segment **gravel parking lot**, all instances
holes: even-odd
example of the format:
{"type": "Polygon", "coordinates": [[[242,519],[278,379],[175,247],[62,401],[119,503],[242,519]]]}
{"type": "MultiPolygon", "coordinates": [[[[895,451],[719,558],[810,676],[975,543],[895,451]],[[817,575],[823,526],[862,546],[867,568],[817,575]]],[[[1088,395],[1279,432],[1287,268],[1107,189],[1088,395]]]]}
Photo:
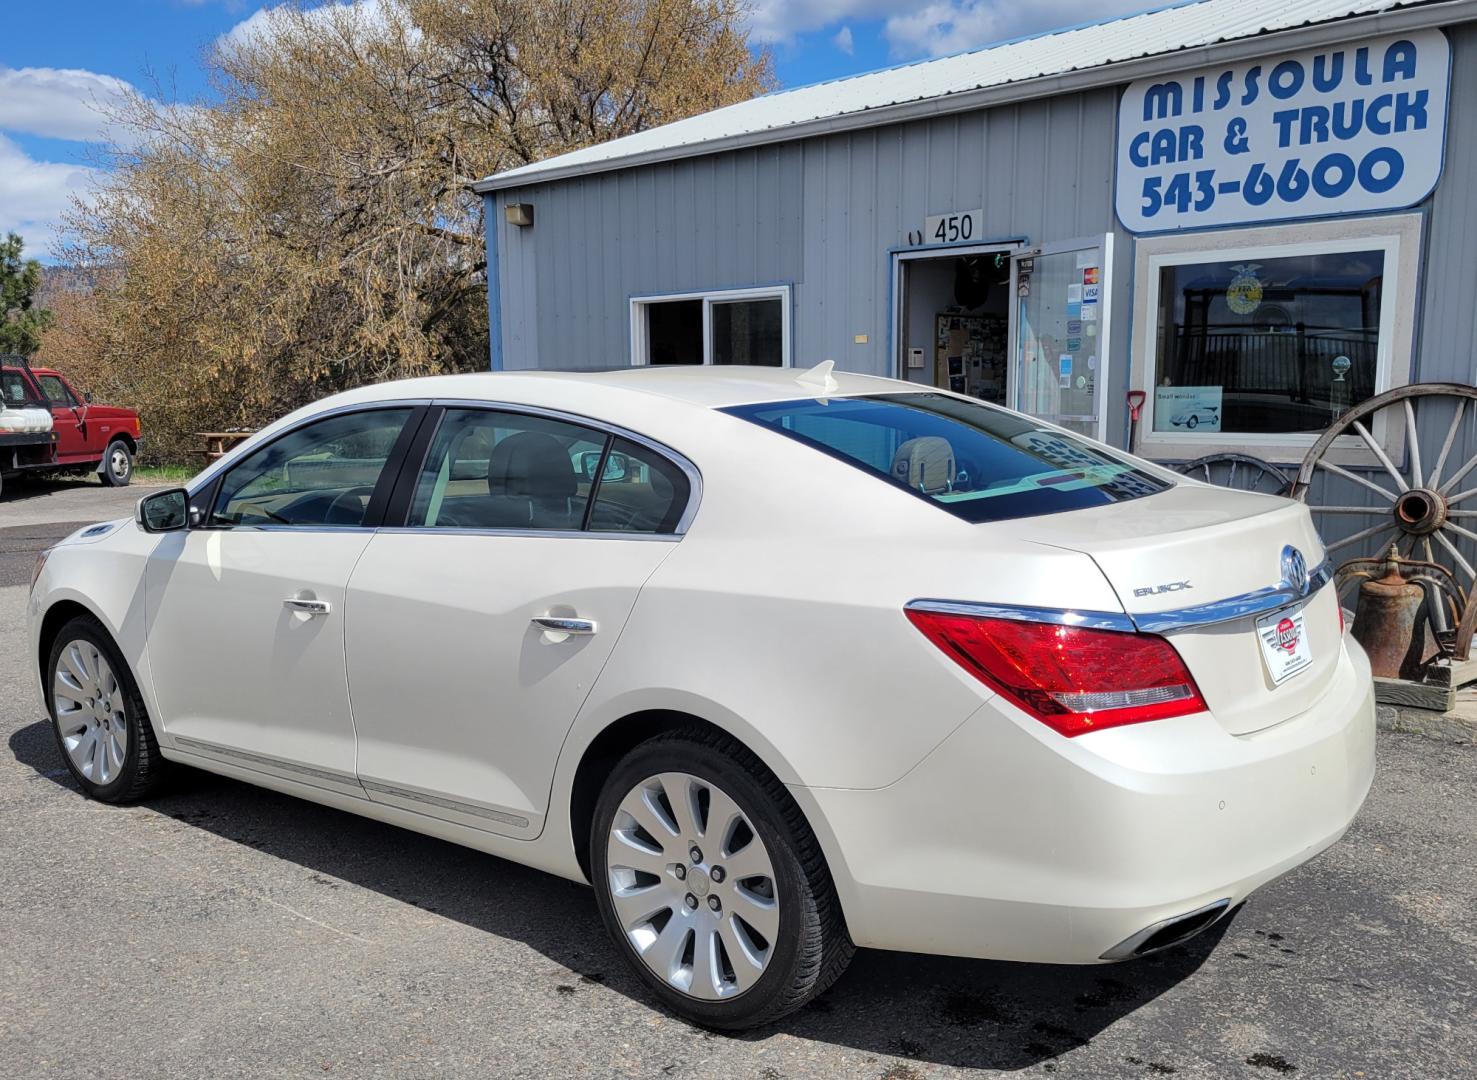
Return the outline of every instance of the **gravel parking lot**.
{"type": "Polygon", "coordinates": [[[810,1008],[775,1027],[739,1039],[704,1033],[652,1009],[605,939],[589,890],[477,853],[204,773],[179,774],[168,793],[148,805],[117,809],[84,800],[68,777],[34,693],[22,617],[32,552],[85,521],[127,514],[139,491],[68,488],[0,504],[0,786],[0,1077],[378,1076],[864,1078],[895,1080],[999,1072],[1085,1077],[1459,1077],[1477,1073],[1477,749],[1382,733],[1379,774],[1369,803],[1344,843],[1255,896],[1229,925],[1169,954],[1115,967],[1074,969],[863,952],[840,984],[810,1008]]]}

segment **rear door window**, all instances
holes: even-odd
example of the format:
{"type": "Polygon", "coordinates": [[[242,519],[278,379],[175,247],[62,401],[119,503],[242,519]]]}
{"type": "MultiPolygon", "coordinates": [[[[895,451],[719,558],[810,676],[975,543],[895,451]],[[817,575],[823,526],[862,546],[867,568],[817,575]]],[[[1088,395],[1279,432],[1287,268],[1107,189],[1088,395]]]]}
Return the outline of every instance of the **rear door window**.
{"type": "Polygon", "coordinates": [[[1134,499],[1167,490],[1172,484],[1100,444],[1050,428],[1020,414],[939,394],[906,393],[855,398],[811,399],[733,407],[725,411],[847,462],[968,522],[996,521],[1085,508],[1134,499]]]}
{"type": "Polygon", "coordinates": [[[448,409],[433,441],[418,480],[407,524],[412,527],[577,532],[583,528],[591,487],[608,439],[607,434],[554,418],[483,409],[448,409]]]}
{"type": "Polygon", "coordinates": [[[663,534],[675,533],[689,501],[692,486],[683,470],[663,455],[627,439],[616,437],[608,453],[588,526],[593,531],[663,534]]]}

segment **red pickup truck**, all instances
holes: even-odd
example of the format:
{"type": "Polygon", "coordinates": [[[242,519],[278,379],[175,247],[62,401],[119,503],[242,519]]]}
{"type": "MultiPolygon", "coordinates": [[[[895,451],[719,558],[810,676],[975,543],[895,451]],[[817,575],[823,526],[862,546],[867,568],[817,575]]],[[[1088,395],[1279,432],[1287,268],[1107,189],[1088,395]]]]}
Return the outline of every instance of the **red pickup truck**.
{"type": "Polygon", "coordinates": [[[8,409],[41,408],[51,412],[54,439],[14,434],[3,438],[15,446],[0,446],[0,477],[26,472],[79,473],[93,471],[109,486],[128,485],[142,436],[138,412],[126,408],[93,404],[89,394],[78,394],[63,374],[48,368],[32,366],[20,357],[0,356],[0,396],[8,409]]]}

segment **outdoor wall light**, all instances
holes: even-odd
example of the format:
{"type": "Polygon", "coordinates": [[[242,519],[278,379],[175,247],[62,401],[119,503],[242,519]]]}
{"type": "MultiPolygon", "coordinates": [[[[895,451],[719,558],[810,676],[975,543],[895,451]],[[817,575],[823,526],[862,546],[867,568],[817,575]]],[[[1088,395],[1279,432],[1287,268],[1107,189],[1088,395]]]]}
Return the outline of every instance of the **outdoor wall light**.
{"type": "Polygon", "coordinates": [[[534,208],[532,204],[519,203],[505,205],[505,220],[512,225],[522,227],[529,227],[533,225],[534,217],[534,208]]]}

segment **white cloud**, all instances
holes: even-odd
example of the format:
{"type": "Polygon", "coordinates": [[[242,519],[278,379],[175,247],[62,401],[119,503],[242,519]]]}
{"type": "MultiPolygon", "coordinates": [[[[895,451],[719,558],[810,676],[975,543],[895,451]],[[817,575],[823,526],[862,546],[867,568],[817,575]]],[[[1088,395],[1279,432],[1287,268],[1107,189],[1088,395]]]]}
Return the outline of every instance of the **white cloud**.
{"type": "Polygon", "coordinates": [[[0,130],[78,141],[95,141],[106,135],[109,124],[104,110],[115,104],[130,89],[129,84],[115,77],[77,69],[0,67],[0,130]]]}
{"type": "MultiPolygon", "coordinates": [[[[401,0],[330,0],[305,11],[306,16],[325,24],[344,17],[352,17],[366,30],[384,29],[389,23],[388,9],[401,0]]],[[[247,44],[270,32],[283,16],[298,12],[297,4],[284,3],[274,6],[262,7],[218,38],[216,44],[223,48],[247,44]]]]}
{"type": "Polygon", "coordinates": [[[819,30],[846,20],[866,20],[882,18],[911,6],[892,0],[811,0],[805,3],[797,3],[792,0],[755,0],[749,19],[751,37],[758,42],[773,43],[790,41],[798,34],[819,30]]]}
{"type": "Polygon", "coordinates": [[[886,20],[884,33],[894,52],[904,55],[942,55],[966,50],[990,43],[1141,11],[1145,8],[1142,0],[1103,0],[1088,12],[1074,0],[1036,0],[1028,4],[996,0],[942,0],[904,14],[893,15],[886,20]]]}
{"type": "MultiPolygon", "coordinates": [[[[1088,9],[1075,0],[940,0],[921,5],[893,0],[815,0],[801,5],[789,0],[758,0],[750,16],[751,37],[761,43],[786,43],[797,35],[824,29],[846,21],[882,20],[884,37],[896,57],[936,56],[976,48],[989,43],[1144,10],[1145,0],[1106,0],[1088,9]]],[[[839,33],[835,43],[841,48],[839,33]]]]}
{"type": "Polygon", "coordinates": [[[854,43],[852,31],[849,25],[843,25],[833,38],[833,43],[838,50],[849,56],[854,54],[854,43]]]}
{"type": "Polygon", "coordinates": [[[50,252],[61,215],[69,207],[72,195],[85,196],[95,176],[95,170],[82,166],[38,161],[31,158],[11,139],[0,134],[0,234],[14,231],[24,238],[27,257],[46,257],[50,252]]]}

